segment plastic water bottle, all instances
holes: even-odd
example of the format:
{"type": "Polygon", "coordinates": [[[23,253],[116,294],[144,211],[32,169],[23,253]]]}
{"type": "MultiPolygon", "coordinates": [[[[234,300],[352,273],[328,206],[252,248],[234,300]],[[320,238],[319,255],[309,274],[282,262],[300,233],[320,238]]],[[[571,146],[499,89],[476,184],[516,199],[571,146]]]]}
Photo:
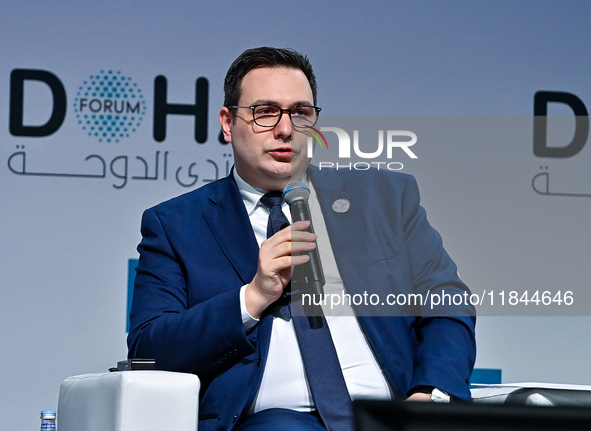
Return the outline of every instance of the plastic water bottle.
{"type": "Polygon", "coordinates": [[[52,410],[42,410],[41,413],[41,431],[56,431],[56,411],[52,410]]]}

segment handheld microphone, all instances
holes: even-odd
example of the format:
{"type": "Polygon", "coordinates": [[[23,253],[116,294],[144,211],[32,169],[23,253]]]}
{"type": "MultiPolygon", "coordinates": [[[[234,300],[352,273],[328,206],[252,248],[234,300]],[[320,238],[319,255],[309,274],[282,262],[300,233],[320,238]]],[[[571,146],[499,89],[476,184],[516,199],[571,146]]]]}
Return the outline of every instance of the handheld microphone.
{"type": "MultiPolygon", "coordinates": [[[[283,193],[283,199],[289,204],[293,222],[300,221],[311,221],[308,199],[311,191],[303,181],[292,181],[285,186],[283,193]]],[[[304,253],[310,257],[309,261],[296,267],[296,270],[301,271],[301,275],[305,280],[309,293],[315,295],[323,295],[323,287],[325,283],[325,279],[321,264],[318,248],[317,246],[315,249],[304,253]]],[[[314,232],[311,222],[307,231],[314,234],[314,232]]]]}

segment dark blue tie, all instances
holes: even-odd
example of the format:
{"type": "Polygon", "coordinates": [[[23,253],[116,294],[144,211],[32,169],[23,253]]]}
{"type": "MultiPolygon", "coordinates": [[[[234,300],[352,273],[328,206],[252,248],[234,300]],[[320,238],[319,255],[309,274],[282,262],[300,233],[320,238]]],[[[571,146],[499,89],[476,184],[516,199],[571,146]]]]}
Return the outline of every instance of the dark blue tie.
{"type": "Polygon", "coordinates": [[[270,212],[267,228],[267,239],[284,228],[290,225],[290,224],[287,218],[283,213],[282,208],[283,199],[281,191],[271,191],[261,197],[260,202],[268,208],[270,212]]]}
{"type": "MultiPolygon", "coordinates": [[[[330,431],[354,431],[354,426],[352,405],[331,335],[324,316],[307,317],[300,299],[291,303],[293,311],[293,322],[307,377],[317,410],[326,427],[330,431]]],[[[267,237],[271,236],[290,224],[283,213],[281,207],[283,201],[281,191],[266,193],[259,201],[270,209],[270,214],[267,229],[267,237]]],[[[277,301],[276,316],[289,320],[291,314],[289,306],[289,291],[277,301]]]]}

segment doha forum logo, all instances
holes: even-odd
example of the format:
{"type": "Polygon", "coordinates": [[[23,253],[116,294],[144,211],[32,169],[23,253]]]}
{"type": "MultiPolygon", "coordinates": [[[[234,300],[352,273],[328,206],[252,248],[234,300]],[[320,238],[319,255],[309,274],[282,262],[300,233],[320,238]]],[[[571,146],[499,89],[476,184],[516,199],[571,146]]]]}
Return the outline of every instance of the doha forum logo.
{"type": "MultiPolygon", "coordinates": [[[[123,75],[120,71],[103,70],[84,81],[77,89],[73,106],[78,124],[88,136],[101,142],[116,142],[129,137],[144,122],[148,103],[143,91],[131,77],[123,75]]],[[[59,76],[50,71],[38,69],[17,69],[12,70],[10,74],[9,133],[14,136],[41,138],[52,135],[60,129],[66,119],[67,101],[66,87],[59,76]],[[38,111],[37,100],[42,100],[44,91],[38,84],[47,86],[50,93],[50,115],[44,123],[38,119],[32,124],[28,121],[30,114],[38,111]],[[25,99],[25,86],[29,87],[25,99]]],[[[163,142],[167,136],[167,116],[185,116],[194,117],[194,141],[203,145],[208,139],[208,121],[209,83],[206,77],[200,77],[195,80],[193,93],[195,98],[194,103],[176,103],[168,100],[168,78],[162,74],[154,78],[153,94],[150,95],[153,110],[152,133],[154,141],[163,142]]],[[[218,140],[221,145],[226,144],[220,133],[218,140]]]]}
{"type": "MultiPolygon", "coordinates": [[[[78,179],[113,179],[112,187],[119,190],[131,182],[175,180],[179,186],[186,188],[209,183],[229,174],[231,167],[231,150],[219,158],[211,153],[190,155],[176,148],[153,146],[149,139],[142,138],[140,147],[132,145],[140,127],[151,129],[154,144],[167,140],[167,118],[179,116],[193,118],[193,140],[198,144],[208,144],[209,83],[207,77],[198,77],[185,89],[194,95],[194,102],[177,102],[169,98],[167,77],[161,74],[154,77],[152,91],[146,92],[134,79],[117,68],[108,68],[77,78],[72,91],[68,91],[69,84],[50,70],[14,68],[10,73],[9,132],[17,149],[8,156],[7,167],[14,175],[27,176],[78,179]],[[57,137],[63,125],[67,123],[66,114],[70,110],[69,123],[83,133],[86,141],[92,141],[94,145],[82,146],[82,139],[57,137]],[[88,153],[86,157],[71,154],[66,147],[82,147],[88,153]],[[51,157],[37,153],[55,150],[51,157]],[[32,138],[24,142],[19,138],[32,138]]],[[[220,132],[217,139],[220,145],[227,145],[220,132]]]]}
{"type": "Polygon", "coordinates": [[[103,70],[96,75],[92,75],[79,87],[74,100],[74,110],[78,124],[87,135],[98,139],[99,142],[118,142],[122,139],[127,138],[140,127],[146,112],[146,102],[141,90],[131,77],[122,75],[121,71],[103,70]]]}

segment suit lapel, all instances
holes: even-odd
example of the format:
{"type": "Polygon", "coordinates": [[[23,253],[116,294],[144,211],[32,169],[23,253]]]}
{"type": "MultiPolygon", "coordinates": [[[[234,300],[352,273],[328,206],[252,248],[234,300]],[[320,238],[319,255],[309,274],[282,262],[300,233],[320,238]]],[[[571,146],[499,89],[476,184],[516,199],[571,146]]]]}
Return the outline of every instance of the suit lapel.
{"type": "MultiPolygon", "coordinates": [[[[241,196],[232,174],[218,182],[220,186],[209,196],[210,207],[202,212],[219,245],[240,276],[244,284],[250,283],[256,272],[258,265],[259,247],[241,196]]],[[[251,405],[260,385],[269,348],[273,317],[272,313],[264,313],[256,328],[247,336],[257,347],[257,351],[253,356],[258,364],[252,387],[247,399],[246,408],[251,405]]]]}
{"type": "MultiPolygon", "coordinates": [[[[362,214],[364,206],[360,189],[333,171],[322,172],[310,165],[309,171],[311,180],[317,192],[318,200],[321,206],[339,272],[349,294],[362,294],[376,286],[368,286],[369,280],[367,270],[367,241],[364,241],[363,233],[364,227],[362,214]],[[332,210],[332,204],[338,199],[349,199],[350,207],[346,213],[338,213],[332,210]]],[[[383,335],[392,331],[393,323],[400,321],[387,318],[366,317],[373,316],[371,307],[367,307],[370,314],[365,315],[363,311],[358,318],[359,323],[370,344],[377,359],[385,373],[392,388],[398,393],[403,393],[402,388],[395,374],[392,370],[392,353],[383,345],[383,335]]]]}
{"type": "Polygon", "coordinates": [[[335,258],[340,274],[350,294],[361,293],[366,289],[367,283],[366,264],[359,258],[366,256],[363,235],[362,203],[359,190],[341,176],[331,171],[321,171],[311,165],[309,169],[310,178],[315,188],[325,221],[335,258]],[[347,199],[350,203],[349,210],[343,213],[338,213],[332,210],[332,204],[339,199],[347,199]]]}
{"type": "Polygon", "coordinates": [[[244,284],[249,283],[255,275],[258,263],[258,254],[259,248],[239,190],[232,176],[232,174],[219,181],[219,185],[208,198],[211,205],[202,212],[218,244],[241,278],[244,284]]]}

